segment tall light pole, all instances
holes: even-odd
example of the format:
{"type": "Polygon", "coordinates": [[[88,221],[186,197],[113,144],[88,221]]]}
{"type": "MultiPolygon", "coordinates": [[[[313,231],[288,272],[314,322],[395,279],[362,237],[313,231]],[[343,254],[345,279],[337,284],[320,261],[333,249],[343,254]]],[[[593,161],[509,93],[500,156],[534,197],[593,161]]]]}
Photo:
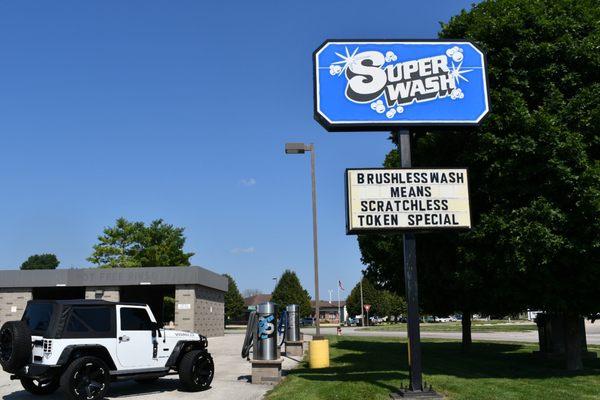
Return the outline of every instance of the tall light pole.
{"type": "Polygon", "coordinates": [[[364,328],[365,323],[364,322],[364,308],[363,293],[362,282],[363,278],[361,274],[360,285],[360,289],[361,307],[361,324],[364,328]]]}
{"type": "Polygon", "coordinates": [[[317,223],[316,185],[315,166],[315,153],[314,146],[312,143],[308,145],[301,143],[285,143],[285,154],[303,154],[307,151],[311,153],[311,169],[312,191],[312,205],[313,227],[313,241],[314,263],[315,296],[316,312],[316,334],[313,340],[318,340],[322,339],[320,332],[320,301],[319,290],[318,267],[318,246],[317,223]]]}

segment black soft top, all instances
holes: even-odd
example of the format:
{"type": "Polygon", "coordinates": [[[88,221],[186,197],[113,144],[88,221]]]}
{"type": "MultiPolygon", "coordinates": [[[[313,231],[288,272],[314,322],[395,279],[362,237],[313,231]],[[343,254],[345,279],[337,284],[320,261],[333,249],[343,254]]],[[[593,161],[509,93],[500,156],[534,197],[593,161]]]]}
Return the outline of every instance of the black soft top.
{"type": "Polygon", "coordinates": [[[26,316],[35,309],[42,305],[46,305],[51,306],[51,309],[47,326],[38,331],[32,330],[33,334],[40,335],[49,338],[73,338],[77,337],[84,338],[98,338],[115,337],[116,333],[116,305],[137,306],[146,306],[142,303],[116,302],[112,302],[104,300],[86,299],[77,299],[75,300],[34,300],[28,301],[23,320],[26,320],[26,316]],[[65,328],[73,309],[82,307],[107,308],[110,310],[110,321],[101,327],[102,331],[89,329],[84,333],[65,332],[65,328]]]}

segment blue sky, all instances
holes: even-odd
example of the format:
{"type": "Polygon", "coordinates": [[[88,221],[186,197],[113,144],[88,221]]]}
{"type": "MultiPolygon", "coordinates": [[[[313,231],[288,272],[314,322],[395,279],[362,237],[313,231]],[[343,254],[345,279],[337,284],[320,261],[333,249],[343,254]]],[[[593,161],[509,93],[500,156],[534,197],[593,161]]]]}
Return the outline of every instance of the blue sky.
{"type": "Polygon", "coordinates": [[[341,278],[348,290],[358,281],[362,266],[355,236],[345,236],[343,170],[348,167],[378,167],[391,146],[386,133],[328,133],[312,119],[312,51],[327,38],[435,38],[441,22],[471,5],[472,1],[272,1],[249,2],[151,1],[23,1],[0,1],[0,268],[17,268],[31,253],[56,252],[63,268],[91,266],[86,260],[99,233],[119,217],[147,221],[158,218],[186,229],[188,251],[194,251],[193,264],[233,275],[241,289],[254,288],[270,292],[274,278],[286,268],[294,269],[313,295],[312,245],[309,156],[286,156],[283,151],[285,141],[314,142],[317,150],[317,180],[319,219],[321,297],[327,299],[341,278]]]}

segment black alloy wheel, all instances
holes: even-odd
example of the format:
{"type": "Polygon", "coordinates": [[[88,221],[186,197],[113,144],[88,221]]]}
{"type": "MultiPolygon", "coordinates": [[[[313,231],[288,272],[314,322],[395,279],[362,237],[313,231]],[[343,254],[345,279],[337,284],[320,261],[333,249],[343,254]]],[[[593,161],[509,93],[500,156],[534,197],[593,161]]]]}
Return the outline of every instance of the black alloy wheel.
{"type": "Polygon", "coordinates": [[[214,369],[213,361],[211,357],[206,354],[203,354],[196,358],[193,366],[192,373],[194,379],[194,383],[198,385],[204,389],[208,387],[212,381],[213,377],[214,369]]]}
{"type": "Polygon", "coordinates": [[[61,385],[68,398],[74,400],[98,400],[103,398],[107,391],[110,380],[109,370],[107,365],[100,359],[96,357],[87,356],[78,359],[72,362],[63,374],[61,378],[61,385]]]}
{"type": "Polygon", "coordinates": [[[198,391],[205,390],[209,388],[214,376],[214,363],[212,357],[208,352],[199,350],[194,350],[185,354],[180,363],[179,372],[181,382],[186,390],[193,391],[198,391]]]}

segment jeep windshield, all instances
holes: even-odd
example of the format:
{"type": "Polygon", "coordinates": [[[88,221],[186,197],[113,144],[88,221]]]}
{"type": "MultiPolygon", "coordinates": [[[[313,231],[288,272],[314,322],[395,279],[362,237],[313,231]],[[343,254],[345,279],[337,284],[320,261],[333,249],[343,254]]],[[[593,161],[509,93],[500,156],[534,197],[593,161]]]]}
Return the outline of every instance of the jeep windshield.
{"type": "Polygon", "coordinates": [[[54,307],[52,303],[38,302],[30,302],[27,306],[22,319],[28,326],[32,334],[35,335],[44,336],[49,327],[53,312],[54,307]]]}

